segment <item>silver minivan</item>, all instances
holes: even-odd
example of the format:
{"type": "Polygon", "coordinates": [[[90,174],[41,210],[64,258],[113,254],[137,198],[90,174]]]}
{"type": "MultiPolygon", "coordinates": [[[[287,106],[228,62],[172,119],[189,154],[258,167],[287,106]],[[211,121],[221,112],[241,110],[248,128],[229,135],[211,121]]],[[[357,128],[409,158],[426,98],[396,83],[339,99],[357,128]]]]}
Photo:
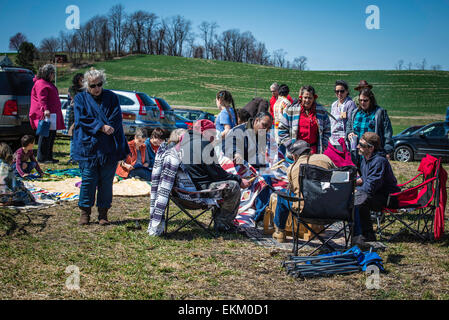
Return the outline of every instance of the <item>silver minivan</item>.
{"type": "Polygon", "coordinates": [[[29,114],[31,98],[31,91],[34,84],[34,74],[28,69],[16,67],[0,67],[0,141],[13,141],[18,142],[23,135],[28,134],[34,135],[35,133],[30,124],[29,118],[29,114]]]}

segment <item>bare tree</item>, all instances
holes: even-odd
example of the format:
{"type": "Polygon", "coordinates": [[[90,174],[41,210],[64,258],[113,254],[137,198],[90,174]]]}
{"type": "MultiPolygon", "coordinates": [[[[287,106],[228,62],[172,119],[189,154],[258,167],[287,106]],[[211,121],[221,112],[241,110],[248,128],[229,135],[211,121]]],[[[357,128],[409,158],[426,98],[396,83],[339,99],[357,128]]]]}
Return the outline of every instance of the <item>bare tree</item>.
{"type": "Polygon", "coordinates": [[[403,68],[404,62],[405,61],[401,59],[401,60],[398,61],[395,67],[396,67],[396,70],[402,70],[403,68]]]}
{"type": "Polygon", "coordinates": [[[412,62],[409,62],[408,65],[408,70],[412,70],[412,66],[413,66],[412,62]]]}
{"type": "Polygon", "coordinates": [[[425,58],[424,58],[421,63],[416,63],[416,65],[417,69],[424,70],[425,70],[426,66],[427,63],[425,58]]]}
{"type": "Polygon", "coordinates": [[[215,31],[218,27],[218,24],[215,22],[207,22],[203,21],[200,25],[199,27],[201,34],[200,32],[203,42],[204,40],[205,58],[209,60],[212,56],[212,52],[214,45],[215,31]]]}
{"type": "Polygon", "coordinates": [[[114,52],[116,56],[120,56],[123,52],[123,48],[126,40],[127,35],[124,29],[124,25],[126,20],[126,14],[124,11],[124,6],[121,4],[117,4],[112,7],[109,12],[108,18],[112,35],[113,42],[114,52]]]}
{"type": "Polygon", "coordinates": [[[155,48],[156,44],[155,37],[156,39],[155,32],[157,27],[157,23],[158,17],[154,14],[149,12],[145,26],[146,29],[145,34],[145,39],[144,44],[145,52],[149,54],[154,54],[155,52],[155,48]]]}
{"type": "Polygon", "coordinates": [[[442,70],[442,66],[438,64],[439,65],[432,65],[431,68],[433,71],[438,71],[442,70]]]}
{"type": "Polygon", "coordinates": [[[283,68],[284,67],[286,63],[286,59],[285,57],[287,53],[284,49],[278,49],[273,52],[273,65],[276,66],[283,68]]]}
{"type": "Polygon", "coordinates": [[[9,49],[12,50],[18,51],[20,46],[22,43],[27,41],[27,39],[25,35],[19,32],[20,33],[17,33],[9,39],[9,49]]]}
{"type": "Polygon", "coordinates": [[[166,42],[167,44],[168,55],[177,56],[182,56],[183,48],[184,44],[191,35],[191,21],[187,20],[183,17],[179,15],[169,18],[168,21],[168,25],[166,42]]]}
{"type": "Polygon", "coordinates": [[[44,59],[53,62],[55,62],[55,56],[60,46],[60,43],[57,38],[53,37],[48,37],[50,38],[45,38],[41,41],[40,50],[43,55],[44,59]]]}
{"type": "Polygon", "coordinates": [[[307,62],[307,57],[303,56],[302,56],[295,58],[293,61],[292,68],[295,69],[303,71],[306,70],[307,62]]]}
{"type": "Polygon", "coordinates": [[[168,26],[167,27],[167,22],[164,18],[159,25],[157,27],[155,31],[155,54],[160,55],[166,54],[166,42],[168,26]]]}
{"type": "Polygon", "coordinates": [[[140,53],[144,53],[144,42],[147,24],[150,18],[150,15],[155,15],[144,11],[139,10],[128,16],[127,21],[127,30],[129,31],[132,41],[132,46],[135,52],[140,53]]]}

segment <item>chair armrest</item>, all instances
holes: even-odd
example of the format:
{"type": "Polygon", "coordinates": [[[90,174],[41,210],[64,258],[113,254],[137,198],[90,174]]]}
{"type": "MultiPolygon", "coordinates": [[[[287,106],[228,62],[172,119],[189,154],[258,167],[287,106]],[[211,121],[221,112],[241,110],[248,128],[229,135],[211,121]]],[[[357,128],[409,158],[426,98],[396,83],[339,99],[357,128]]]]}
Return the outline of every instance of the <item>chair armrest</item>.
{"type": "Polygon", "coordinates": [[[201,194],[210,193],[218,191],[223,190],[226,188],[226,184],[223,184],[218,187],[219,188],[213,189],[208,189],[196,191],[190,191],[174,187],[172,188],[177,192],[187,194],[201,194]]]}
{"type": "Polygon", "coordinates": [[[275,191],[274,193],[278,196],[287,200],[291,202],[297,202],[305,200],[303,198],[295,197],[291,196],[287,193],[279,191],[275,191]]]}

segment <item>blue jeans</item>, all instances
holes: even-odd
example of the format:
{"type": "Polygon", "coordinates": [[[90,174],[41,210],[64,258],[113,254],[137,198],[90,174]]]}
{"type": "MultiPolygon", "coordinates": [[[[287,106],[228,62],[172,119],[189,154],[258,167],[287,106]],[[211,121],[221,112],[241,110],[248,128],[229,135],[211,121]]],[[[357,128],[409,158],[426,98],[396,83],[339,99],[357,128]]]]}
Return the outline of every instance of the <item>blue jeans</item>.
{"type": "MultiPolygon", "coordinates": [[[[289,204],[289,201],[279,196],[277,198],[277,202],[274,219],[273,221],[276,227],[280,229],[285,229],[285,226],[290,212],[289,210],[289,206],[291,209],[292,203],[289,204]]],[[[284,192],[291,196],[295,197],[295,194],[289,190],[283,188],[282,192],[284,192]]]]}
{"type": "MultiPolygon", "coordinates": [[[[30,174],[32,170],[36,168],[37,166],[37,162],[31,161],[29,162],[23,162],[22,165],[25,163],[27,165],[25,169],[22,166],[22,171],[27,174],[30,174]]],[[[21,177],[16,167],[16,163],[13,163],[12,165],[14,172],[17,177],[21,177]]]]}
{"type": "Polygon", "coordinates": [[[137,168],[130,171],[128,177],[128,178],[137,177],[141,178],[146,181],[151,181],[152,171],[151,169],[143,167],[139,168],[137,168]]]}
{"type": "Polygon", "coordinates": [[[104,165],[89,166],[87,161],[79,161],[79,166],[82,178],[78,205],[81,207],[92,207],[95,203],[95,198],[97,198],[96,205],[100,208],[110,208],[112,201],[112,190],[113,180],[117,166],[117,162],[111,162],[104,165]]]}
{"type": "Polygon", "coordinates": [[[73,135],[70,139],[70,159],[73,160],[74,153],[73,146],[73,135]]]}

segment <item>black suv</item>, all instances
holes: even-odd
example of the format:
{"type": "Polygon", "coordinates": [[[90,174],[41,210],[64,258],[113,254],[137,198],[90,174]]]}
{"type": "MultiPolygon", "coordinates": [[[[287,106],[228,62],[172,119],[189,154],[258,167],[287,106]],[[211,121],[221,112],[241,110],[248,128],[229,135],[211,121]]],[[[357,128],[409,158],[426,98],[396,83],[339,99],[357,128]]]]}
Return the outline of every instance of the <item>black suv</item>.
{"type": "Polygon", "coordinates": [[[449,159],[449,122],[435,122],[421,127],[414,131],[413,131],[406,135],[398,135],[393,137],[394,143],[394,156],[395,160],[403,162],[408,162],[422,159],[427,154],[447,160],[449,159]]]}
{"type": "Polygon", "coordinates": [[[34,135],[34,131],[31,127],[29,120],[29,115],[31,96],[31,91],[34,84],[33,80],[34,76],[31,70],[15,67],[0,67],[0,141],[11,142],[18,142],[23,135],[28,134],[34,135]]]}

